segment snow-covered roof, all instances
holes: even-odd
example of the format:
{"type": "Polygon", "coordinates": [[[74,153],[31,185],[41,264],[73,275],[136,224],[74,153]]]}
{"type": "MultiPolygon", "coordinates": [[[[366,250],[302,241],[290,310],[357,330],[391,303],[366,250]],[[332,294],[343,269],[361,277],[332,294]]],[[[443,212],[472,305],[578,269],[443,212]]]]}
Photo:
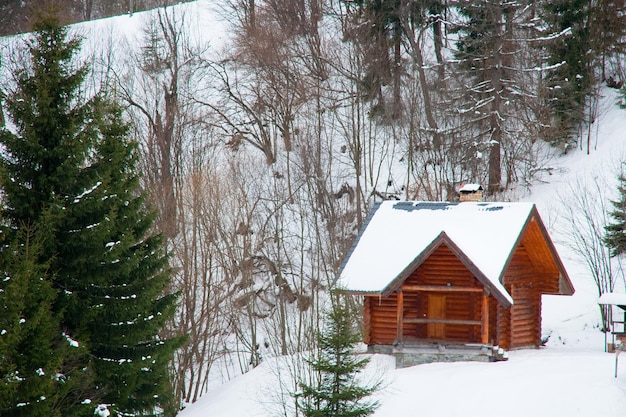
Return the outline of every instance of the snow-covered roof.
{"type": "Polygon", "coordinates": [[[460,187],[459,192],[469,192],[467,193],[475,192],[481,190],[482,190],[482,186],[480,184],[468,183],[469,184],[465,184],[460,187]]]}
{"type": "Polygon", "coordinates": [[[446,241],[457,247],[478,272],[479,278],[487,280],[485,284],[513,305],[513,300],[501,283],[501,277],[523,229],[534,209],[534,203],[500,203],[466,202],[462,203],[385,201],[376,204],[347,256],[336,283],[338,287],[353,293],[384,293],[389,286],[410,267],[415,268],[414,261],[425,251],[432,248],[433,243],[445,237],[446,241]]]}
{"type": "Polygon", "coordinates": [[[611,305],[626,306],[626,293],[603,293],[600,297],[597,304],[606,305],[611,305]]]}

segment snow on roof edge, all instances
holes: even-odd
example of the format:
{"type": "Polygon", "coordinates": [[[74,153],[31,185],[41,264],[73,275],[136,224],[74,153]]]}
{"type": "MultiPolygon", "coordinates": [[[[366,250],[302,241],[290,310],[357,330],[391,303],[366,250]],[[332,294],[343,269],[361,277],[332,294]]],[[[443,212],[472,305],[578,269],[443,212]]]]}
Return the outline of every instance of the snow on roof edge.
{"type": "Polygon", "coordinates": [[[482,186],[480,184],[474,183],[466,183],[468,184],[464,184],[460,187],[459,192],[475,192],[481,190],[482,190],[482,186]]]}
{"type": "Polygon", "coordinates": [[[605,293],[600,296],[598,300],[598,304],[605,305],[626,305],[626,293],[614,293],[605,293]]]}
{"type": "MultiPolygon", "coordinates": [[[[374,214],[378,209],[381,206],[382,202],[375,202],[372,207],[358,233],[356,237],[348,251],[344,257],[339,269],[330,287],[335,287],[346,265],[359,242],[364,232],[374,215],[374,214]]],[[[376,292],[370,291],[374,294],[376,292]]]]}

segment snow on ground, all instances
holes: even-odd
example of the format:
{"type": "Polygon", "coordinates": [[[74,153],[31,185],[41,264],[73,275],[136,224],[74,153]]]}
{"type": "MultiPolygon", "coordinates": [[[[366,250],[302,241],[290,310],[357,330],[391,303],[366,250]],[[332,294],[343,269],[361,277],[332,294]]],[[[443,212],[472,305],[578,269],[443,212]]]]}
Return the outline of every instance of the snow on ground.
{"type": "MultiPolygon", "coordinates": [[[[553,173],[518,200],[535,202],[549,230],[576,289],[574,296],[543,296],[543,333],[550,336],[547,346],[537,349],[511,351],[507,362],[485,363],[464,362],[427,364],[395,370],[393,358],[385,355],[374,355],[366,373],[373,376],[382,375],[385,387],[377,396],[381,404],[374,417],[420,416],[453,417],[479,416],[483,417],[614,416],[626,416],[626,355],[622,355],[618,377],[614,377],[616,355],[604,352],[604,336],[598,329],[600,320],[595,286],[579,256],[565,245],[557,226],[562,204],[560,197],[577,178],[599,176],[603,182],[613,185],[620,162],[626,156],[626,111],[616,108],[616,92],[607,89],[591,139],[592,150],[588,156],[584,150],[572,152],[554,161],[553,173]]],[[[205,395],[180,413],[178,417],[225,417],[235,416],[266,417],[282,414],[276,402],[278,387],[276,370],[285,357],[265,361],[261,366],[228,382],[205,395]]]]}
{"type": "MultiPolygon", "coordinates": [[[[623,416],[626,409],[626,355],[622,356],[621,369],[617,379],[613,375],[616,355],[602,352],[602,334],[596,332],[595,347],[578,348],[574,343],[567,349],[544,348],[537,350],[522,350],[510,352],[510,359],[505,362],[487,363],[469,362],[426,364],[403,369],[394,369],[394,359],[385,355],[373,355],[368,371],[384,376],[385,388],[377,395],[381,405],[373,416],[380,417],[414,416],[427,417],[479,416],[484,417],[518,417],[566,416],[570,417],[623,416]]],[[[238,377],[209,393],[180,413],[179,417],[219,417],[234,416],[265,417],[280,415],[280,406],[275,403],[273,387],[278,386],[274,370],[277,361],[269,360],[247,374],[238,377]]]]}
{"type": "Polygon", "coordinates": [[[433,416],[499,416],[518,417],[537,416],[615,416],[624,415],[626,408],[626,370],[618,380],[613,378],[613,356],[600,351],[586,352],[552,350],[548,348],[543,350],[523,350],[511,352],[508,362],[479,363],[430,364],[392,371],[395,379],[375,416],[380,417],[406,415],[433,416]]]}

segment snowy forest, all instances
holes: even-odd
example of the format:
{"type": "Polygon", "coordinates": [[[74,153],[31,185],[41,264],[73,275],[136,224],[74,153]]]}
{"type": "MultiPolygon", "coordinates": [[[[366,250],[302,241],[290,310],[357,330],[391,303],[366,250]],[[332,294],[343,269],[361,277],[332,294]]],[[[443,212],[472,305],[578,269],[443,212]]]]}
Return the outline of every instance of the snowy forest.
{"type": "MultiPolygon", "coordinates": [[[[70,363],[66,377],[75,384],[50,384],[21,407],[6,402],[19,397],[14,389],[0,393],[0,415],[92,415],[96,404],[130,396],[115,381],[115,363],[105,361],[89,370],[99,376],[78,372],[102,349],[126,349],[125,336],[113,343],[108,330],[93,330],[98,320],[134,321],[127,317],[143,317],[142,337],[149,337],[156,357],[170,359],[152,367],[151,379],[172,401],[157,404],[162,413],[174,415],[181,404],[192,403],[215,385],[254,368],[268,358],[314,350],[329,292],[342,262],[375,201],[386,200],[458,201],[458,188],[466,182],[482,184],[488,201],[515,201],[538,179],[551,175],[554,160],[570,152],[594,153],[597,137],[594,133],[601,91],[607,87],[626,91],[626,5],[614,0],[493,1],[489,0],[201,0],[132,15],[133,36],[106,30],[106,20],[57,29],[53,40],[29,34],[0,37],[0,138],[4,153],[0,178],[3,199],[1,300],[0,333],[19,328],[21,320],[44,327],[50,345],[31,343],[36,326],[7,342],[0,337],[0,369],[4,381],[28,382],[6,358],[26,345],[34,357],[52,345],[64,359],[47,359],[51,369],[70,363]],[[50,158],[66,157],[76,164],[55,180],[69,203],[63,201],[38,161],[39,151],[19,144],[47,117],[22,105],[28,94],[36,101],[44,49],[60,46],[57,78],[66,78],[63,110],[72,115],[66,132],[75,142],[50,158]],[[106,303],[112,293],[121,301],[133,300],[127,315],[112,319],[125,304],[111,304],[108,314],[86,314],[106,303]],[[94,216],[119,215],[106,230],[92,234],[94,216]],[[124,282],[139,271],[144,281],[140,289],[127,290],[124,282]],[[16,296],[26,288],[38,295],[24,300],[16,296]],[[122,258],[128,260],[129,268],[111,269],[122,258]],[[45,192],[52,193],[49,201],[35,208],[45,192]],[[54,406],[42,407],[46,396],[56,398],[54,406]],[[95,381],[94,390],[85,389],[84,380],[95,381]],[[75,223],[88,232],[73,234],[75,223]],[[113,395],[97,387],[116,387],[113,395]],[[85,267],[107,262],[108,268],[85,267]],[[83,289],[91,295],[73,297],[83,289]],[[63,324],[58,333],[53,320],[63,324]]],[[[139,400],[124,406],[138,415],[156,408],[139,400]]],[[[128,366],[128,379],[139,378],[147,365],[128,366]]],[[[63,2],[58,2],[55,14],[64,24],[63,2]]],[[[38,378],[46,370],[39,366],[30,369],[38,378]]]]}
{"type": "Polygon", "coordinates": [[[87,21],[125,14],[130,14],[165,6],[169,4],[182,3],[186,1],[169,2],[160,0],[34,0],[3,0],[0,4],[0,36],[4,36],[32,30],[32,25],[37,15],[37,11],[45,8],[52,4],[58,9],[63,10],[64,23],[68,24],[83,21],[87,21]]]}

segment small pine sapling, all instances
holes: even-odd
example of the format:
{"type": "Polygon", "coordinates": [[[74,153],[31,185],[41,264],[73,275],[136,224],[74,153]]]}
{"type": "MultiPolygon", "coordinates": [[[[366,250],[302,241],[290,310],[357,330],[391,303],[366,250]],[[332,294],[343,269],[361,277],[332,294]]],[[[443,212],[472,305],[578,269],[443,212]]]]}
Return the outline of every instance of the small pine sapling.
{"type": "Polygon", "coordinates": [[[380,386],[380,381],[366,386],[360,384],[358,375],[364,370],[370,359],[353,354],[357,343],[361,341],[361,336],[356,326],[355,313],[346,300],[336,295],[331,310],[326,312],[323,323],[324,327],[318,335],[318,345],[319,349],[316,355],[308,361],[313,371],[314,379],[310,384],[300,382],[300,392],[295,393],[297,408],[306,417],[363,417],[371,415],[378,406],[378,401],[368,399],[380,386]]]}

